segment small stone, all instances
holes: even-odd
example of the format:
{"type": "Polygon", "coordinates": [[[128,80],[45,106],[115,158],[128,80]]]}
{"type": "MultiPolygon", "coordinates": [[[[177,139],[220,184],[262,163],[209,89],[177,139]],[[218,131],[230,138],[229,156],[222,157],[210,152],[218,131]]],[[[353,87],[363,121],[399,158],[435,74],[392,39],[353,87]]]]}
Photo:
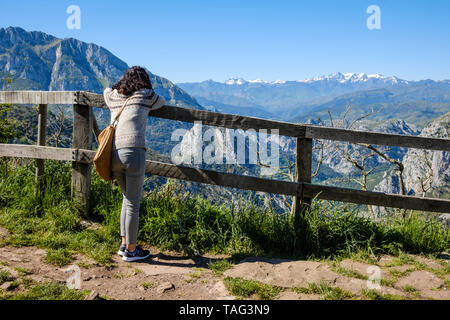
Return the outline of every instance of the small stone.
{"type": "Polygon", "coordinates": [[[97,291],[93,290],[85,299],[86,300],[94,300],[98,298],[99,297],[99,293],[97,291]]]}
{"type": "Polygon", "coordinates": [[[90,276],[88,276],[84,278],[83,281],[89,281],[93,278],[90,276]]]}
{"type": "Polygon", "coordinates": [[[157,287],[156,291],[159,293],[164,293],[166,291],[170,290],[174,288],[174,285],[170,282],[165,282],[163,283],[157,287]]]}

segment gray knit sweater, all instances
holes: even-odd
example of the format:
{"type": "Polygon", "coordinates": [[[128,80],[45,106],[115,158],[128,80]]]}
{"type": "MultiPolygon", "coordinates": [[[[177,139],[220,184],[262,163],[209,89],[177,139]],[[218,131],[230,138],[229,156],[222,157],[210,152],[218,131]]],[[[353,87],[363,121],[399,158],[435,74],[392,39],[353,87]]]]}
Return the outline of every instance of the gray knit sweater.
{"type": "MultiPolygon", "coordinates": [[[[145,135],[148,117],[150,111],[160,108],[166,104],[165,100],[154,92],[153,90],[144,88],[134,93],[132,97],[128,102],[118,121],[113,142],[113,149],[136,147],[147,149],[145,145],[145,135]]],[[[104,90],[104,98],[107,105],[110,110],[111,116],[110,122],[112,125],[113,120],[128,97],[117,92],[119,91],[108,88],[104,90]]]]}

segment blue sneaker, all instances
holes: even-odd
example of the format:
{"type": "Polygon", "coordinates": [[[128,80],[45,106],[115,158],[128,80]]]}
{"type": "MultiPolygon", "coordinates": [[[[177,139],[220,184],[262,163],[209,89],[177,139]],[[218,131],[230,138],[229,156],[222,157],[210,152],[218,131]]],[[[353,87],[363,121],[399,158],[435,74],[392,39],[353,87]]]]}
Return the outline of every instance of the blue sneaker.
{"type": "Polygon", "coordinates": [[[150,251],[148,250],[144,250],[138,246],[137,246],[135,250],[131,252],[127,249],[126,249],[122,258],[123,261],[131,262],[140,260],[144,260],[150,257],[150,251]]]}
{"type": "Polygon", "coordinates": [[[123,257],[124,254],[126,249],[126,245],[122,244],[121,244],[118,252],[117,253],[118,255],[123,257]]]}

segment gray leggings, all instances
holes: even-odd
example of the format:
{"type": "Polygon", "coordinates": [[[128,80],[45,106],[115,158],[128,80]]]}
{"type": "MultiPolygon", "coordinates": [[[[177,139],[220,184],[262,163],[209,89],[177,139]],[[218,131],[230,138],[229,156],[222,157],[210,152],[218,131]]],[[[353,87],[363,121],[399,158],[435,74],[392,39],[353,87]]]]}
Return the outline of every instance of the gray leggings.
{"type": "Polygon", "coordinates": [[[113,174],[117,181],[121,189],[123,196],[120,223],[120,228],[121,236],[126,238],[126,244],[136,244],[139,224],[139,219],[140,201],[142,197],[143,185],[145,173],[145,156],[146,152],[144,148],[120,148],[122,149],[112,150],[112,155],[111,166],[113,174]]]}

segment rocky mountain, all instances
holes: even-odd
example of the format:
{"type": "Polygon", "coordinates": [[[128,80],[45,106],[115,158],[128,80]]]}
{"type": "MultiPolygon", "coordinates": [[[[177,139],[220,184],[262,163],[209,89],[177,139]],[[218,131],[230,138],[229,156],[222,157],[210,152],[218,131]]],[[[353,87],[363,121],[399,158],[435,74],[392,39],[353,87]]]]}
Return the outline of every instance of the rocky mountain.
{"type": "MultiPolygon", "coordinates": [[[[416,149],[409,149],[404,155],[403,159],[404,170],[402,175],[405,186],[405,190],[408,195],[427,196],[443,198],[450,198],[450,152],[424,150],[416,149]]],[[[450,111],[446,114],[433,121],[422,130],[419,136],[441,138],[449,138],[450,134],[450,111]]],[[[385,172],[382,180],[375,186],[374,190],[377,191],[400,194],[400,181],[398,171],[394,170],[390,170],[385,172]]],[[[378,216],[382,216],[386,214],[385,208],[373,207],[375,212],[378,216]]]]}
{"type": "MultiPolygon", "coordinates": [[[[0,71],[4,72],[14,80],[9,89],[46,90],[84,90],[101,93],[105,87],[109,86],[118,81],[128,67],[126,63],[101,46],[71,38],[65,39],[60,39],[44,33],[35,31],[28,32],[18,27],[0,28],[0,71]]],[[[149,72],[152,83],[157,93],[165,97],[168,103],[190,108],[202,108],[200,104],[191,96],[168,80],[153,74],[149,72]]],[[[4,83],[0,82],[0,86],[4,87],[4,83]]]]}
{"type": "MultiPolygon", "coordinates": [[[[402,161],[404,166],[404,170],[402,175],[406,194],[411,195],[450,199],[450,152],[413,149],[409,149],[404,155],[402,161]]],[[[433,121],[426,126],[419,135],[423,137],[443,138],[448,139],[450,135],[450,111],[446,114],[433,121]]],[[[398,170],[391,168],[385,172],[381,181],[374,187],[374,191],[386,192],[396,194],[401,194],[401,184],[398,170]]],[[[387,215],[391,210],[381,207],[372,206],[372,210],[377,218],[381,218],[387,215]]],[[[444,214],[439,217],[444,220],[443,224],[449,225],[449,214],[444,214]]]]}
{"type": "MultiPolygon", "coordinates": [[[[355,130],[407,135],[419,135],[420,131],[416,126],[409,124],[403,120],[389,120],[382,122],[365,120],[357,123],[351,128],[355,130]]],[[[337,173],[346,176],[359,172],[358,169],[354,166],[342,156],[342,152],[346,147],[346,143],[335,141],[331,142],[327,142],[325,147],[326,153],[323,163],[337,173]]],[[[388,156],[393,159],[401,160],[408,150],[407,148],[393,147],[377,146],[378,149],[388,156]]],[[[371,152],[366,148],[350,144],[348,147],[350,155],[359,162],[362,158],[364,156],[371,152]]],[[[375,168],[387,163],[387,161],[378,156],[367,158],[366,165],[370,168],[375,168]]],[[[330,126],[330,124],[324,121],[323,125],[330,126]]],[[[338,122],[335,127],[342,127],[338,122]]]]}
{"type": "MultiPolygon", "coordinates": [[[[411,190],[418,195],[430,195],[437,196],[441,195],[450,197],[450,152],[410,149],[406,154],[403,161],[405,167],[404,174],[405,185],[407,190],[411,190]]],[[[444,138],[449,139],[450,135],[450,112],[435,120],[423,129],[420,136],[429,137],[444,138]]]]}

